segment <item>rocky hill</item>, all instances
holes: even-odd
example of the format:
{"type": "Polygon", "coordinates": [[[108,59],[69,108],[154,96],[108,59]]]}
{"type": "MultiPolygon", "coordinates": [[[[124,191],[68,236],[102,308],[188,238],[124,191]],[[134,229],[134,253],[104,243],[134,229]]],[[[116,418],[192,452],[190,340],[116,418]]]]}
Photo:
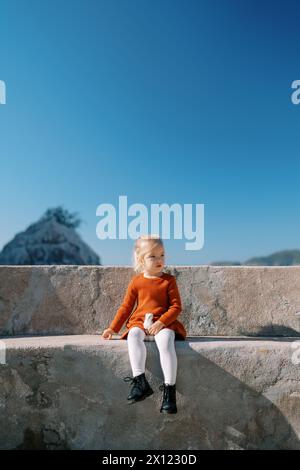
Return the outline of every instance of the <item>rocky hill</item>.
{"type": "Polygon", "coordinates": [[[285,266],[300,265],[300,250],[295,249],[293,250],[286,250],[280,251],[264,257],[254,257],[249,259],[244,262],[234,261],[233,262],[227,261],[218,261],[210,263],[210,265],[218,265],[222,266],[231,265],[237,265],[260,266],[285,266]]]}
{"type": "Polygon", "coordinates": [[[14,238],[10,242],[5,245],[0,253],[0,265],[101,265],[99,256],[83,241],[75,229],[79,225],[80,221],[75,219],[72,215],[60,208],[49,209],[40,220],[32,224],[23,232],[16,234],[14,238]]]}

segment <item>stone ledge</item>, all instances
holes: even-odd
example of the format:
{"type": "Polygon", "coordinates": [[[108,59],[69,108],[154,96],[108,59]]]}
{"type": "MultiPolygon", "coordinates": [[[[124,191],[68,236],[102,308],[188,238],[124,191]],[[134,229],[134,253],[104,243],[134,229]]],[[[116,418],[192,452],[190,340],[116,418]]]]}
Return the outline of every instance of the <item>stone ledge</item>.
{"type": "Polygon", "coordinates": [[[184,341],[175,341],[178,360],[177,389],[178,414],[166,415],[159,413],[161,394],[158,388],[163,379],[156,343],[147,342],[146,374],[155,393],[145,401],[129,406],[125,400],[130,387],[122,379],[128,375],[132,376],[128,354],[127,340],[104,340],[96,335],[73,335],[69,336],[15,337],[1,339],[1,344],[6,346],[6,364],[0,365],[0,406],[1,410],[0,449],[27,448],[74,449],[300,449],[300,366],[292,361],[294,338],[191,337],[184,341]]]}
{"type": "MultiPolygon", "coordinates": [[[[120,340],[121,335],[113,335],[111,340],[106,340],[102,339],[100,334],[93,334],[91,335],[36,335],[30,336],[26,335],[4,336],[0,336],[0,340],[5,343],[7,350],[48,347],[51,348],[61,348],[69,345],[80,346],[109,346],[117,347],[122,351],[124,346],[127,351],[127,340],[120,340]]],[[[226,347],[232,346],[241,341],[244,345],[256,343],[264,343],[273,344],[277,342],[282,343],[286,346],[298,341],[300,346],[300,338],[277,336],[271,337],[225,336],[195,336],[187,336],[186,341],[175,341],[176,349],[180,348],[181,344],[183,349],[187,348],[190,343],[198,344],[201,349],[211,345],[217,346],[226,343],[226,347]]],[[[149,341],[150,344],[154,342],[149,341]]]]}

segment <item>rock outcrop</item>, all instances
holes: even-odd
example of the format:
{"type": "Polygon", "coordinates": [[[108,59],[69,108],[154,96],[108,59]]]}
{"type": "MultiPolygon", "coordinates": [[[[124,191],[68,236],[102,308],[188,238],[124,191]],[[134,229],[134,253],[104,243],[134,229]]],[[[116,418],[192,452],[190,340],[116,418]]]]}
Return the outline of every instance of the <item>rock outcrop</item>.
{"type": "Polygon", "coordinates": [[[65,225],[57,221],[53,216],[48,219],[42,219],[35,223],[30,225],[24,232],[19,233],[8,243],[4,247],[0,255],[0,265],[100,265],[100,258],[80,237],[73,227],[65,225]]]}

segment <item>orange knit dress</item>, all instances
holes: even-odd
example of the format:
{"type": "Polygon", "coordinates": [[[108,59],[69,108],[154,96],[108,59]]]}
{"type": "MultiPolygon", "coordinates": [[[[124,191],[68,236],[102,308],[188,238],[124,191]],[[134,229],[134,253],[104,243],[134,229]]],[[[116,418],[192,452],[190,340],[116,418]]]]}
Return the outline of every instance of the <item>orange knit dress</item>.
{"type": "Polygon", "coordinates": [[[141,273],[133,277],[129,284],[122,304],[118,310],[114,318],[109,327],[117,333],[119,332],[125,320],[129,319],[126,324],[126,330],[122,335],[120,339],[127,339],[128,332],[133,326],[138,326],[146,332],[143,325],[146,313],[153,313],[153,323],[158,320],[165,324],[165,327],[169,328],[175,331],[175,339],[181,340],[185,340],[187,334],[184,325],[176,319],[182,310],[181,300],[175,276],[163,272],[160,277],[152,278],[147,278],[141,273]],[[136,302],[137,302],[136,309],[132,312],[136,302]]]}

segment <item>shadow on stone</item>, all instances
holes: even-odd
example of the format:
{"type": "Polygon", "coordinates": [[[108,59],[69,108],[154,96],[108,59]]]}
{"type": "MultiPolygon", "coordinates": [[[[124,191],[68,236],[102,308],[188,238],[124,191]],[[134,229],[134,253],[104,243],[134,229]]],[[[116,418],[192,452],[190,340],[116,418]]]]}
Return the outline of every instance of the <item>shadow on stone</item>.
{"type": "Polygon", "coordinates": [[[246,336],[258,336],[271,337],[275,336],[290,337],[300,337],[300,332],[290,327],[284,325],[276,324],[268,324],[263,327],[253,333],[254,332],[250,332],[243,330],[239,330],[239,334],[246,336]]]}

